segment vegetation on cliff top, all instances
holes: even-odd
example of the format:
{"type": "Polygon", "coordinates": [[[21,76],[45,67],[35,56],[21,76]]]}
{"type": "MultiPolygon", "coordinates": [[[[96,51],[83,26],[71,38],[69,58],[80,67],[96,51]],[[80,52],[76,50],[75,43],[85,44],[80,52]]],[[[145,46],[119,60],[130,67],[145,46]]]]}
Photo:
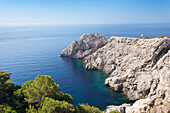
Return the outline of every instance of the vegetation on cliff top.
{"type": "Polygon", "coordinates": [[[34,79],[36,80],[31,80],[26,82],[22,85],[21,86],[15,85],[9,80],[10,78],[11,73],[7,73],[3,71],[0,71],[0,113],[50,113],[101,113],[101,111],[97,108],[93,106],[92,107],[87,104],[86,105],[82,104],[79,104],[76,108],[72,105],[73,99],[71,95],[62,93],[61,89],[58,84],[54,83],[54,81],[50,76],[46,75],[39,75],[34,79]]]}

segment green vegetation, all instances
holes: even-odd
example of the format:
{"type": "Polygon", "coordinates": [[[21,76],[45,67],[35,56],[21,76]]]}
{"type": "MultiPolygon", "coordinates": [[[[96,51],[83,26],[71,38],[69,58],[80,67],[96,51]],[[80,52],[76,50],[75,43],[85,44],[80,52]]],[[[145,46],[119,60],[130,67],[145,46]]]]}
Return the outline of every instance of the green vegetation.
{"type": "Polygon", "coordinates": [[[0,105],[0,113],[18,113],[16,111],[11,108],[13,107],[8,106],[0,105]]]}
{"type": "Polygon", "coordinates": [[[147,37],[143,37],[140,39],[152,39],[152,38],[145,36],[147,37]]]}
{"type": "Polygon", "coordinates": [[[119,113],[121,112],[117,111],[113,110],[115,111],[111,111],[108,113],[119,113]]]}
{"type": "Polygon", "coordinates": [[[167,38],[170,38],[170,36],[167,36],[167,38]]]}
{"type": "Polygon", "coordinates": [[[76,108],[72,105],[73,99],[71,95],[62,93],[61,89],[58,84],[54,83],[54,81],[50,76],[46,75],[39,75],[34,79],[36,80],[31,80],[26,82],[22,85],[21,86],[13,85],[15,84],[9,81],[11,73],[7,73],[3,71],[0,71],[0,113],[102,113],[99,109],[93,106],[92,107],[87,104],[86,105],[82,104],[79,104],[76,108]]]}
{"type": "Polygon", "coordinates": [[[163,105],[163,102],[160,102],[160,105],[163,105]]]}
{"type": "Polygon", "coordinates": [[[46,112],[50,113],[54,112],[53,111],[61,113],[74,113],[75,109],[73,105],[68,103],[69,102],[64,101],[60,101],[52,99],[53,98],[46,97],[42,103],[41,102],[41,106],[38,110],[38,112],[48,113],[46,112]]]}
{"type": "Polygon", "coordinates": [[[76,113],[102,113],[97,107],[96,109],[93,105],[92,107],[87,104],[86,105],[82,104],[79,104],[76,108],[76,113]]]}
{"type": "Polygon", "coordinates": [[[157,37],[159,38],[164,38],[166,36],[163,35],[161,36],[157,37]]]}
{"type": "Polygon", "coordinates": [[[135,45],[139,40],[140,39],[135,39],[135,45]]]}

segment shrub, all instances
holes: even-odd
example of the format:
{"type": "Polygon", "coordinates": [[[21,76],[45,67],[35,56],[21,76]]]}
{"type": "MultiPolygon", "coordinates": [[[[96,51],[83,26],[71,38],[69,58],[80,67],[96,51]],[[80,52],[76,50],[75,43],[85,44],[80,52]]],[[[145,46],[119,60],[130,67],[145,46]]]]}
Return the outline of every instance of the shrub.
{"type": "MultiPolygon", "coordinates": [[[[37,111],[34,110],[38,110],[38,109],[40,106],[43,108],[43,110],[45,105],[41,106],[42,105],[42,102],[44,102],[44,99],[48,97],[50,102],[59,104],[58,106],[62,105],[63,107],[67,106],[74,106],[70,104],[67,103],[69,102],[73,102],[73,99],[71,95],[62,93],[61,90],[61,88],[59,88],[59,84],[58,86],[51,77],[47,75],[37,75],[39,76],[34,79],[36,80],[32,80],[28,81],[22,85],[21,84],[21,88],[14,92],[14,94],[16,97],[17,98],[15,102],[18,108],[28,108],[25,110],[29,113],[33,112],[33,113],[37,111]],[[19,100],[21,101],[18,101],[19,100]]],[[[65,108],[61,108],[63,109],[65,108]]]]}
{"type": "Polygon", "coordinates": [[[167,36],[167,38],[170,38],[170,36],[167,36]]]}
{"type": "Polygon", "coordinates": [[[76,108],[76,113],[102,113],[102,111],[101,111],[97,108],[93,106],[91,107],[90,105],[86,104],[87,105],[81,104],[79,104],[76,108]]]}
{"type": "Polygon", "coordinates": [[[147,37],[143,37],[140,39],[152,39],[152,38],[145,36],[147,37]]]}
{"type": "Polygon", "coordinates": [[[7,73],[4,71],[0,71],[0,85],[2,85],[7,84],[5,83],[10,81],[8,81],[10,78],[11,73],[7,73]]]}
{"type": "Polygon", "coordinates": [[[26,113],[38,113],[38,111],[34,108],[35,107],[30,105],[28,109],[26,109],[26,113]]]}
{"type": "Polygon", "coordinates": [[[119,111],[113,110],[115,111],[111,111],[108,113],[121,113],[119,111]]]}
{"type": "Polygon", "coordinates": [[[163,105],[163,102],[160,102],[160,105],[163,105]]]}
{"type": "Polygon", "coordinates": [[[13,107],[8,106],[0,105],[0,113],[18,113],[16,111],[11,108],[13,107]]]}
{"type": "Polygon", "coordinates": [[[135,43],[137,43],[139,40],[140,39],[135,39],[135,43]]]}
{"type": "Polygon", "coordinates": [[[163,35],[161,36],[157,37],[159,38],[164,38],[166,36],[163,35]]]}
{"type": "Polygon", "coordinates": [[[11,73],[7,73],[4,71],[0,71],[0,106],[1,104],[6,105],[10,103],[9,101],[10,101],[13,94],[13,92],[15,89],[14,83],[13,83],[9,80],[10,78],[11,73]]]}
{"type": "Polygon", "coordinates": [[[53,98],[46,97],[42,103],[41,101],[41,106],[38,110],[38,113],[74,113],[75,109],[73,105],[68,103],[69,102],[64,101],[60,101],[52,99],[53,98]]]}
{"type": "Polygon", "coordinates": [[[17,95],[22,95],[20,96],[24,95],[25,99],[25,101],[29,103],[30,104],[38,104],[38,105],[40,104],[43,97],[49,97],[55,99],[61,100],[65,100],[69,102],[73,100],[71,96],[67,94],[63,94],[61,91],[61,89],[59,89],[59,85],[55,84],[53,79],[50,76],[46,75],[37,75],[39,76],[34,79],[36,80],[32,80],[28,81],[22,85],[21,84],[21,89],[18,90],[14,93],[17,95]]]}

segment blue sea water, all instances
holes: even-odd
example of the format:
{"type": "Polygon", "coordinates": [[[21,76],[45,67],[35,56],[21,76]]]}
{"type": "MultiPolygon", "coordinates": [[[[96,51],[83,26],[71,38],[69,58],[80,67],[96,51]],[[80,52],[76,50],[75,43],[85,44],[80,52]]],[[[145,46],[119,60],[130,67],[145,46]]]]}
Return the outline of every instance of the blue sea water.
{"type": "Polygon", "coordinates": [[[88,103],[97,107],[103,110],[108,105],[118,105],[129,102],[126,96],[121,93],[115,92],[109,88],[104,86],[104,80],[108,77],[105,73],[101,71],[92,71],[84,69],[84,64],[82,59],[75,59],[66,57],[62,57],[58,56],[62,50],[68,46],[72,41],[77,40],[85,33],[99,33],[105,35],[107,39],[113,36],[117,36],[140,37],[141,33],[146,36],[153,37],[157,37],[161,35],[170,36],[170,24],[116,24],[114,25],[41,25],[13,26],[0,26],[0,70],[12,73],[11,77],[11,81],[16,84],[20,85],[29,80],[33,79],[38,75],[50,75],[54,80],[58,84],[60,84],[60,88],[62,88],[64,93],[68,93],[72,95],[74,100],[74,105],[78,105],[80,103],[88,103]]]}

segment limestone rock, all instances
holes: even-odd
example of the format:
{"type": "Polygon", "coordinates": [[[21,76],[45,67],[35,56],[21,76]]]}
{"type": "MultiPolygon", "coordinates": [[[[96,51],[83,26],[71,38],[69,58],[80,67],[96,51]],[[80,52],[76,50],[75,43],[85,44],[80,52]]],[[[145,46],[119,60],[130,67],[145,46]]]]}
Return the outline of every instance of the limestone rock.
{"type": "Polygon", "coordinates": [[[169,58],[170,52],[169,53],[170,47],[170,39],[164,38],[145,39],[141,39],[126,37],[118,37],[112,36],[108,43],[104,46],[93,53],[84,58],[85,64],[87,69],[91,69],[90,66],[93,69],[97,69],[105,71],[110,77],[105,81],[105,85],[109,86],[116,91],[122,91],[128,95],[131,101],[132,100],[136,100],[149,97],[147,95],[151,96],[155,94],[156,94],[156,89],[158,89],[158,85],[159,81],[164,83],[159,87],[161,88],[166,86],[166,88],[170,86],[169,85],[168,77],[170,77],[170,68],[169,70],[170,64],[170,56],[169,58]]]}
{"type": "Polygon", "coordinates": [[[103,46],[107,43],[107,40],[104,35],[89,33],[90,34],[85,34],[80,37],[80,40],[76,41],[74,41],[65,49],[61,52],[60,56],[67,56],[75,58],[83,58],[88,55],[93,53],[94,52],[99,48],[103,46]]]}
{"type": "Polygon", "coordinates": [[[119,111],[121,113],[125,113],[125,111],[126,113],[125,108],[130,106],[130,104],[123,104],[120,106],[116,106],[112,105],[108,106],[107,107],[105,111],[102,113],[110,113],[112,111],[119,111]]]}
{"type": "Polygon", "coordinates": [[[137,101],[131,106],[125,108],[125,112],[128,113],[169,113],[170,111],[170,105],[169,107],[170,103],[169,102],[164,100],[155,98],[151,99],[149,98],[145,98],[147,99],[141,99],[137,101]]]}

